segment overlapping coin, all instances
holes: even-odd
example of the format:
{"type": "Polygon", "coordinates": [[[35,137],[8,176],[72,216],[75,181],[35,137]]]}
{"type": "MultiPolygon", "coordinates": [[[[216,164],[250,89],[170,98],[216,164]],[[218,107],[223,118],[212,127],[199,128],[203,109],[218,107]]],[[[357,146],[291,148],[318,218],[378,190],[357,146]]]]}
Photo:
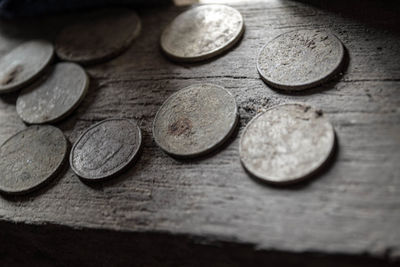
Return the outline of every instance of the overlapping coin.
{"type": "Polygon", "coordinates": [[[231,7],[223,5],[204,5],[189,10],[179,15],[166,27],[161,36],[161,47],[168,57],[174,60],[192,62],[207,59],[222,53],[238,42],[244,31],[244,23],[243,18],[239,11],[231,7]]]}
{"type": "Polygon", "coordinates": [[[171,155],[178,157],[184,157],[188,158],[203,155],[213,150],[222,144],[233,133],[238,121],[238,115],[237,106],[234,98],[230,92],[220,86],[205,83],[192,85],[177,92],[167,99],[156,114],[153,125],[153,133],[154,139],[160,148],[171,155]]]}
{"type": "Polygon", "coordinates": [[[61,131],[56,127],[46,126],[31,126],[17,133],[2,144],[0,148],[0,191],[9,194],[20,194],[28,192],[39,187],[54,177],[60,169],[67,155],[68,148],[66,139],[61,131]]]}
{"type": "Polygon", "coordinates": [[[142,142],[142,138],[141,131],[135,121],[126,119],[107,119],[96,124],[87,129],[77,140],[73,146],[70,155],[70,163],[71,167],[76,174],[84,180],[93,181],[100,180],[111,177],[125,170],[136,158],[140,150],[142,142]]]}
{"type": "Polygon", "coordinates": [[[19,89],[27,84],[40,75],[51,61],[54,53],[54,49],[52,44],[43,40],[33,40],[21,44],[0,58],[0,93],[7,93],[19,89]]]}
{"type": "Polygon", "coordinates": [[[134,39],[139,35],[141,28],[141,23],[139,18],[133,10],[120,8],[104,10],[88,15],[85,21],[74,24],[63,29],[57,37],[55,47],[58,57],[63,60],[77,62],[83,64],[88,64],[95,63],[110,59],[118,55],[128,48],[134,39]]]}
{"type": "Polygon", "coordinates": [[[340,69],[344,60],[344,48],[341,42],[337,37],[330,33],[322,30],[297,30],[280,35],[269,42],[262,48],[257,61],[257,68],[260,75],[265,82],[269,85],[280,89],[296,91],[309,88],[320,84],[332,78],[340,69]]]}
{"type": "Polygon", "coordinates": [[[32,124],[37,124],[54,122],[62,119],[72,112],[79,104],[83,99],[87,91],[89,83],[89,79],[84,70],[79,65],[72,63],[58,63],[50,69],[43,78],[31,86],[22,90],[17,100],[16,107],[18,115],[26,122],[32,124]]]}
{"type": "Polygon", "coordinates": [[[300,104],[284,104],[269,109],[264,112],[259,114],[251,120],[244,130],[240,142],[240,159],[245,169],[254,176],[268,182],[278,184],[284,184],[293,183],[309,177],[322,167],[329,157],[334,149],[335,139],[334,129],[328,120],[324,117],[323,113],[309,106],[300,104]]]}

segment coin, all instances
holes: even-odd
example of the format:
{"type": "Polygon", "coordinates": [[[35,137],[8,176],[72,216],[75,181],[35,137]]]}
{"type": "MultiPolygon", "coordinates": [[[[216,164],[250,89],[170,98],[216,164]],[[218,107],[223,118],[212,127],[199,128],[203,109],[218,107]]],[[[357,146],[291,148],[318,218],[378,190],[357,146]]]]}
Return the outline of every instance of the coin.
{"type": "Polygon", "coordinates": [[[266,44],[261,50],[258,57],[257,66],[258,71],[263,80],[269,85],[276,88],[295,91],[310,88],[322,83],[333,77],[340,69],[344,60],[344,48],[340,40],[332,34],[322,30],[297,30],[280,35],[266,44]]]}
{"type": "Polygon", "coordinates": [[[256,177],[271,183],[282,184],[293,183],[309,177],[317,171],[327,161],[333,150],[335,142],[335,136],[333,128],[329,121],[324,117],[322,111],[316,110],[312,107],[300,104],[282,104],[269,109],[253,118],[245,128],[240,141],[240,157],[242,164],[247,171],[256,177]]]}
{"type": "Polygon", "coordinates": [[[70,164],[74,172],[81,178],[91,181],[104,179],[110,177],[119,173],[126,169],[129,164],[136,158],[141,147],[142,141],[141,131],[137,124],[133,120],[123,119],[107,119],[96,124],[87,129],[78,139],[73,146],[70,155],[70,164]]]}
{"type": "Polygon", "coordinates": [[[238,42],[244,31],[244,23],[243,18],[239,11],[231,7],[223,5],[204,5],[189,10],[179,15],[166,27],[161,36],[161,47],[168,57],[177,61],[190,61],[192,62],[207,59],[222,53],[230,48],[238,42]]]}
{"type": "Polygon", "coordinates": [[[155,117],[153,124],[153,135],[155,141],[161,149],[173,156],[180,157],[193,157],[205,154],[213,150],[224,142],[232,133],[238,121],[238,115],[237,106],[234,98],[231,93],[222,87],[212,84],[203,83],[189,86],[175,93],[164,102],[155,117]]]}
{"type": "Polygon", "coordinates": [[[43,126],[31,126],[17,133],[2,144],[0,148],[0,191],[9,194],[20,194],[28,192],[37,188],[54,177],[60,169],[67,155],[68,146],[67,141],[60,129],[51,126],[45,125],[43,126]]]}
{"type": "Polygon", "coordinates": [[[51,43],[43,40],[32,40],[24,43],[18,46],[0,58],[0,93],[7,93],[18,89],[24,86],[40,75],[48,64],[51,62],[54,53],[54,49],[51,43]]]}
{"type": "Polygon", "coordinates": [[[140,19],[134,11],[127,9],[118,8],[114,9],[103,10],[88,16],[85,21],[68,26],[62,30],[56,39],[55,47],[58,57],[63,60],[77,62],[83,64],[89,64],[107,60],[116,56],[123,52],[139,34],[141,27],[140,19]]]}
{"type": "Polygon", "coordinates": [[[16,107],[17,112],[23,121],[32,124],[38,124],[54,122],[62,119],[71,113],[81,102],[86,94],[89,83],[89,79],[84,70],[79,65],[72,63],[57,63],[44,77],[44,78],[31,86],[22,90],[17,100],[16,107]]]}

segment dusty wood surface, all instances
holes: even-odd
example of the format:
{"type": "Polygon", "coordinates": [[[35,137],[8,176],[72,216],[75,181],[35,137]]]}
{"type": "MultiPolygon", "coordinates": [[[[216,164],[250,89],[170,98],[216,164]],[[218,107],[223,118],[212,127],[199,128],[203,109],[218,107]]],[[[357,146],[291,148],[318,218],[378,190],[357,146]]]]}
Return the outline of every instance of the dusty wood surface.
{"type": "MultiPolygon", "coordinates": [[[[171,19],[185,8],[167,7],[139,11],[143,24],[141,35],[127,52],[112,61],[86,68],[91,77],[89,92],[82,105],[70,117],[55,125],[62,129],[72,143],[86,127],[100,120],[112,117],[124,117],[136,119],[144,132],[144,150],[137,164],[118,178],[99,185],[85,185],[76,177],[68,166],[61,176],[45,188],[30,196],[16,198],[0,197],[1,239],[13,243],[0,253],[0,259],[10,263],[23,262],[23,257],[10,260],[6,251],[32,245],[38,252],[27,253],[26,257],[45,257],[49,262],[74,263],[73,253],[82,249],[86,251],[99,248],[95,244],[110,242],[111,246],[98,251],[98,259],[113,250],[151,258],[167,247],[173,256],[175,244],[199,244],[226,248],[227,258],[244,253],[244,258],[253,263],[255,259],[274,260],[287,259],[291,254],[295,264],[301,260],[314,262],[308,253],[327,256],[330,262],[371,257],[386,262],[400,257],[400,78],[400,19],[396,9],[386,8],[377,1],[368,3],[367,8],[357,10],[341,9],[332,11],[302,3],[271,0],[256,4],[234,5],[245,16],[246,30],[243,40],[231,51],[209,62],[192,65],[171,63],[160,53],[158,41],[161,31],[171,19]],[[155,145],[151,135],[151,125],[155,113],[165,99],[174,92],[195,82],[209,82],[224,86],[234,94],[240,109],[240,134],[247,122],[258,112],[275,104],[295,101],[307,103],[322,109],[335,127],[339,146],[331,165],[311,182],[288,188],[276,188],[261,184],[248,177],[240,165],[238,153],[238,135],[219,152],[200,160],[180,161],[170,158],[155,145]],[[278,34],[300,28],[318,28],[331,30],[342,40],[348,51],[348,64],[342,76],[320,88],[310,90],[302,94],[285,94],[271,89],[262,82],[256,70],[255,58],[263,44],[278,34]],[[145,252],[126,250],[128,245],[150,249],[145,252]],[[239,252],[234,249],[246,246],[239,252]],[[64,250],[55,249],[59,244],[64,250]]],[[[2,22],[2,33],[1,54],[24,38],[44,36],[51,39],[68,17],[64,16],[40,21],[21,21],[16,24],[2,22]]],[[[0,143],[25,126],[15,112],[16,93],[0,97],[0,143]]],[[[194,260],[203,259],[201,251],[195,249],[185,256],[194,260]]],[[[219,252],[207,254],[203,257],[228,262],[219,252]]],[[[176,246],[176,250],[184,254],[182,246],[176,246]]],[[[145,265],[154,261],[136,261],[145,265]]],[[[365,266],[364,262],[356,260],[356,264],[365,266]]],[[[88,259],[87,264],[97,264],[88,259]]]]}

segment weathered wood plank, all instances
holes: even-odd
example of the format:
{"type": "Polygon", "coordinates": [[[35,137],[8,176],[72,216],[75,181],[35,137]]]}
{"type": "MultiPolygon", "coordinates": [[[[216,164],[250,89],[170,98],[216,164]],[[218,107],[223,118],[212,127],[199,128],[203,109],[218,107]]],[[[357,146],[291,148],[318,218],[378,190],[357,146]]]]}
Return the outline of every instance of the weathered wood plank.
{"type": "MultiPolygon", "coordinates": [[[[198,236],[234,244],[248,244],[262,251],[281,251],[291,253],[315,252],[325,254],[371,255],[375,257],[394,259],[400,257],[400,188],[400,20],[393,10],[385,10],[385,26],[381,17],[371,15],[368,23],[295,2],[270,0],[260,3],[234,6],[244,14],[246,30],[243,40],[232,51],[207,63],[178,65],[168,61],[160,52],[158,39],[162,29],[182,8],[173,7],[140,11],[144,29],[140,36],[126,53],[109,62],[87,68],[92,82],[88,95],[78,110],[58,125],[72,142],[87,127],[96,121],[112,117],[125,117],[137,119],[144,133],[144,151],[137,164],[118,178],[100,185],[85,185],[68,169],[48,187],[31,196],[16,198],[0,198],[0,219],[5,222],[20,222],[26,224],[51,224],[75,228],[105,229],[117,232],[144,233],[163,232],[172,235],[198,236]],[[260,110],[279,103],[294,101],[304,102],[323,109],[335,127],[339,145],[333,164],[317,178],[308,183],[288,188],[274,188],[256,182],[248,177],[240,165],[238,153],[238,136],[229,142],[223,150],[210,157],[191,161],[179,161],[169,157],[156,147],[151,135],[152,119],[161,104],[171,93],[200,80],[224,86],[234,94],[240,108],[240,133],[248,121],[260,110]],[[296,28],[321,28],[331,30],[344,42],[349,54],[348,66],[343,75],[322,87],[299,94],[285,94],[268,88],[258,76],[255,65],[256,55],[263,44],[276,35],[296,28]]],[[[15,113],[15,95],[8,95],[0,98],[0,143],[24,126],[15,113]]],[[[44,36],[51,38],[66,19],[53,18],[40,31],[30,31],[30,36],[44,36]]]]}

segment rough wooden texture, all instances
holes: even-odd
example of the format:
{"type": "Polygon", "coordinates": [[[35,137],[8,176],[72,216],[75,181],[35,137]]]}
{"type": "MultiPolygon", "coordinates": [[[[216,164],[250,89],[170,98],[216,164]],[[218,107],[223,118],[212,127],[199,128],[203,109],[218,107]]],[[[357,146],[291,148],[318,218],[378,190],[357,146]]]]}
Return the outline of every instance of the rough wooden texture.
{"type": "MultiPolygon", "coordinates": [[[[232,246],[245,246],[242,251],[248,259],[287,259],[288,255],[294,255],[295,259],[309,259],[308,252],[329,256],[329,261],[340,259],[340,255],[357,258],[371,257],[383,260],[392,260],[400,257],[400,94],[400,19],[396,9],[386,8],[377,1],[369,2],[362,11],[338,12],[301,3],[271,0],[256,4],[236,5],[245,18],[246,30],[243,40],[231,51],[209,62],[192,65],[171,63],[160,52],[158,40],[162,30],[183,8],[169,7],[139,11],[143,24],[142,33],[129,50],[110,62],[86,68],[91,77],[91,85],[87,96],[80,107],[70,117],[56,125],[62,129],[70,141],[74,142],[82,131],[97,121],[112,117],[124,117],[136,119],[144,132],[144,150],[136,165],[116,179],[97,185],[84,185],[68,167],[61,176],[44,189],[30,196],[15,198],[0,198],[0,216],[2,223],[2,238],[19,249],[19,241],[36,247],[36,256],[46,254],[49,260],[76,259],[72,254],[83,248],[88,254],[97,237],[100,242],[110,242],[110,252],[117,251],[131,240],[136,248],[143,246],[153,251],[143,254],[137,249],[134,255],[151,258],[167,247],[170,252],[180,243],[196,244],[191,237],[201,237],[201,244],[221,244],[229,255],[240,255],[232,246]],[[332,164],[311,182],[287,188],[277,188],[256,182],[245,173],[239,161],[238,149],[239,139],[237,135],[219,152],[199,160],[181,161],[170,158],[155,145],[151,135],[152,120],[161,103],[174,92],[195,82],[209,82],[224,86],[234,94],[240,108],[240,134],[247,122],[258,112],[275,104],[294,101],[303,102],[322,109],[335,127],[339,146],[332,164]],[[280,33],[301,28],[309,29],[318,28],[330,30],[342,40],[348,51],[348,63],[343,75],[323,86],[300,94],[288,94],[273,90],[262,82],[256,70],[256,56],[263,44],[280,33]],[[53,248],[66,245],[72,250],[67,252],[53,248]],[[157,242],[156,233],[160,233],[167,242],[157,242]],[[351,16],[358,12],[363,16],[351,16]]],[[[19,26],[8,23],[2,29],[2,35],[14,36],[14,40],[1,43],[0,52],[3,53],[23,36],[28,38],[44,35],[51,39],[67,18],[52,18],[43,21],[19,22],[19,26]],[[16,34],[17,29],[26,28],[26,35],[16,34]]],[[[0,98],[0,143],[24,126],[15,111],[16,93],[0,98]]],[[[198,251],[193,244],[193,253],[186,256],[195,260],[204,254],[193,255],[198,251]]],[[[101,259],[108,250],[104,248],[95,254],[101,259]]],[[[344,9],[349,1],[340,3],[344,9]]],[[[145,265],[147,261],[137,261],[145,265]]]]}

